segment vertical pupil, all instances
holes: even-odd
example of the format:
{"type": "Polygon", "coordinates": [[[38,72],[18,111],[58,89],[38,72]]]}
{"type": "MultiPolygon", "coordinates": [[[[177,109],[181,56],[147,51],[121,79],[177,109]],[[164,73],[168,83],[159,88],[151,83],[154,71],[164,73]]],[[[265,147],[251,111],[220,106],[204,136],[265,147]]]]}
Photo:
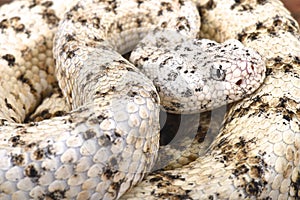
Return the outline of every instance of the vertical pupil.
{"type": "Polygon", "coordinates": [[[217,77],[220,78],[221,76],[221,70],[219,69],[217,69],[217,77]]]}

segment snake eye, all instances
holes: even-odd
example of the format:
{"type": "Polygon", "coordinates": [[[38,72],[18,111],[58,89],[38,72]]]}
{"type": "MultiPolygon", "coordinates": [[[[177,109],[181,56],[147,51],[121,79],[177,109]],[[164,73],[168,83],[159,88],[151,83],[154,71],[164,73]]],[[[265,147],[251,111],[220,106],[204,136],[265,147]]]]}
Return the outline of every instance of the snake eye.
{"type": "Polygon", "coordinates": [[[224,81],[225,79],[226,74],[226,70],[223,70],[219,68],[217,69],[213,68],[212,67],[210,71],[211,75],[211,78],[218,81],[224,81]]]}

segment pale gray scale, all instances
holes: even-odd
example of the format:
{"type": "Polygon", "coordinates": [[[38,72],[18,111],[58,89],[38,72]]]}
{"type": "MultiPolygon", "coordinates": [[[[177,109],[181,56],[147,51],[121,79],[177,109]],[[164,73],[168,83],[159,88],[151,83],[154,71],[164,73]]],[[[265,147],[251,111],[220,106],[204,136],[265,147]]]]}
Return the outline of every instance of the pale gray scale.
{"type": "Polygon", "coordinates": [[[258,88],[264,79],[266,70],[263,58],[255,51],[246,47],[236,40],[229,40],[221,44],[205,39],[201,40],[191,39],[173,31],[167,30],[160,31],[156,30],[145,37],[142,41],[142,45],[138,45],[131,54],[130,60],[138,66],[154,83],[159,93],[162,105],[166,111],[173,113],[197,113],[212,109],[241,99],[250,94],[258,88]]]}
{"type": "Polygon", "coordinates": [[[279,0],[257,1],[216,0],[196,1],[201,12],[204,23],[201,29],[201,35],[221,41],[231,38],[238,38],[246,45],[255,49],[266,58],[267,69],[266,78],[263,84],[255,93],[232,106],[226,116],[223,127],[205,155],[200,157],[195,161],[181,168],[165,171],[158,171],[147,177],[144,181],[123,197],[123,199],[170,199],[174,198],[195,199],[299,199],[299,170],[300,163],[299,159],[300,133],[299,102],[300,98],[299,87],[300,80],[299,61],[300,50],[299,35],[299,26],[279,0]]]}
{"type": "MultiPolygon", "coordinates": [[[[105,147],[103,154],[114,159],[114,166],[109,166],[109,160],[102,160],[100,154],[97,160],[93,159],[93,162],[102,164],[99,181],[96,192],[101,193],[103,199],[114,199],[119,197],[141,180],[152,168],[157,157],[159,133],[159,97],[151,81],[130,63],[123,58],[121,54],[130,51],[148,30],[161,25],[172,28],[177,32],[185,31],[184,27],[189,27],[194,29],[186,34],[195,37],[199,27],[199,20],[181,21],[186,25],[187,21],[189,26],[183,26],[180,21],[182,9],[187,9],[186,6],[192,10],[196,10],[193,4],[186,2],[183,6],[171,1],[172,3],[152,1],[146,1],[137,6],[136,2],[114,1],[95,4],[93,1],[83,1],[68,12],[65,19],[61,23],[55,38],[54,54],[56,59],[58,81],[69,103],[75,108],[91,104],[90,110],[97,116],[102,116],[106,119],[99,125],[99,131],[104,133],[111,143],[101,142],[105,147]],[[166,3],[168,7],[163,13],[158,19],[156,13],[162,9],[166,3]],[[110,171],[110,176],[104,176],[105,169],[110,171]],[[99,18],[96,25],[91,25],[95,18],[99,18]],[[147,12],[147,18],[144,17],[147,12]]],[[[191,16],[197,16],[193,12],[191,16]]]]}
{"type": "MultiPolygon", "coordinates": [[[[16,194],[18,190],[22,190],[26,191],[25,198],[31,198],[38,199],[44,196],[49,196],[56,193],[49,188],[54,186],[57,193],[66,193],[63,191],[71,191],[84,183],[80,182],[71,183],[75,176],[82,177],[89,179],[101,175],[98,179],[96,186],[101,188],[101,190],[97,190],[93,187],[86,190],[88,192],[102,195],[104,190],[109,190],[109,185],[103,184],[101,180],[105,180],[117,175],[124,178],[126,173],[133,174],[144,173],[140,170],[148,170],[140,167],[140,165],[152,166],[148,161],[148,157],[152,157],[150,152],[155,153],[157,150],[150,148],[143,159],[137,151],[138,146],[135,147],[131,142],[134,142],[134,138],[125,140],[118,130],[122,130],[120,126],[110,122],[116,121],[117,116],[107,116],[106,111],[99,111],[97,116],[92,107],[80,108],[67,116],[43,121],[39,123],[28,125],[24,125],[6,124],[0,128],[1,132],[11,132],[10,138],[8,141],[5,134],[1,134],[1,159],[0,172],[6,176],[1,185],[2,195],[16,194]],[[77,166],[81,164],[80,159],[87,159],[92,160],[84,170],[77,170],[77,166]],[[51,174],[62,183],[55,186],[54,180],[45,181],[44,179],[51,174]],[[10,182],[17,185],[15,189],[5,184],[10,182]],[[20,175],[12,174],[12,170],[18,169],[20,175]],[[29,182],[27,186],[19,186],[25,181],[29,182]],[[36,189],[44,191],[42,193],[36,193],[36,189]],[[131,148],[126,147],[126,143],[130,144],[131,148]],[[77,118],[80,113],[81,119],[77,118]],[[123,167],[121,172],[119,167],[123,167]],[[124,155],[132,155],[129,157],[124,155]]],[[[124,193],[130,185],[120,183],[121,190],[119,192],[124,193]]],[[[65,198],[72,198],[78,194],[73,193],[65,194],[65,198]]],[[[138,138],[138,131],[131,130],[138,138]]],[[[152,138],[148,138],[150,143],[152,138]]],[[[113,194],[114,198],[118,194],[113,194]]]]}
{"type": "MultiPolygon", "coordinates": [[[[144,2],[134,1],[103,1],[96,3],[92,1],[82,1],[72,7],[76,2],[70,4],[70,11],[65,14],[65,18],[61,23],[55,39],[54,52],[57,67],[56,74],[61,88],[72,110],[68,115],[30,124],[16,124],[7,122],[11,116],[10,108],[16,108],[16,115],[22,115],[19,119],[10,121],[22,121],[25,115],[30,113],[33,109],[26,109],[27,104],[36,104],[40,99],[34,100],[35,94],[25,94],[30,88],[26,88],[24,94],[16,95],[7,102],[4,95],[2,104],[5,105],[1,122],[1,152],[0,157],[3,162],[0,166],[0,197],[10,199],[40,199],[53,197],[71,199],[84,197],[94,199],[117,199],[129,189],[139,182],[152,167],[157,156],[159,135],[158,113],[159,109],[159,98],[151,81],[119,54],[129,50],[139,41],[145,32],[157,26],[161,27],[172,27],[176,30],[184,31],[194,37],[198,32],[200,23],[196,8],[192,2],[186,2],[182,5],[171,1],[148,1],[144,2]],[[11,102],[16,102],[17,106],[11,106],[11,102]],[[156,16],[161,10],[163,15],[156,16]],[[186,10],[192,11],[189,16],[186,10]],[[184,21],[182,16],[186,17],[184,21]]],[[[24,53],[33,49],[33,53],[28,55],[29,59],[19,63],[18,58],[28,58],[21,52],[14,52],[19,46],[19,40],[14,40],[14,33],[2,31],[1,38],[3,42],[9,41],[8,49],[13,53],[15,57],[8,55],[1,60],[5,71],[16,61],[20,66],[21,71],[16,71],[15,75],[23,77],[28,74],[30,78],[21,80],[28,84],[42,77],[40,83],[34,88],[39,93],[52,86],[48,86],[47,74],[54,73],[52,68],[45,72],[40,72],[38,67],[45,67],[36,59],[40,57],[43,62],[47,49],[52,48],[53,34],[57,30],[54,11],[60,16],[66,12],[68,2],[62,1],[50,1],[21,1],[4,6],[1,12],[12,11],[25,22],[32,23],[32,36],[28,43],[24,44],[24,53]],[[46,9],[45,13],[39,11],[46,9]]],[[[17,87],[20,92],[25,89],[16,84],[16,78],[11,78],[14,70],[10,70],[9,73],[1,73],[1,82],[3,91],[10,91],[17,87]]],[[[52,57],[48,63],[53,64],[52,57]]],[[[5,51],[6,45],[1,46],[5,51]]]]}
{"type": "MultiPolygon", "coordinates": [[[[73,6],[77,1],[50,1],[46,0],[36,1],[21,0],[2,8],[1,12],[14,15],[9,31],[0,32],[4,43],[1,47],[1,52],[5,52],[1,60],[1,105],[5,105],[1,109],[0,144],[0,199],[43,199],[47,198],[68,199],[117,199],[141,180],[151,169],[157,156],[159,124],[158,122],[159,98],[152,82],[129,62],[122,58],[120,54],[129,51],[149,30],[169,28],[191,39],[197,35],[200,23],[198,12],[191,1],[179,1],[167,0],[131,1],[111,0],[97,1],[91,0],[83,1],[73,6]],[[60,86],[73,110],[67,115],[36,123],[20,124],[12,121],[22,122],[26,115],[30,114],[38,102],[44,95],[44,90],[51,90],[51,84],[56,80],[53,76],[53,59],[47,60],[47,56],[51,57],[53,36],[58,22],[66,11],[65,18],[60,24],[56,37],[54,52],[57,66],[56,73],[60,86]],[[31,32],[16,33],[24,28],[18,22],[20,17],[21,22],[30,24],[31,32]],[[10,67],[15,64],[19,66],[17,71],[10,67]],[[9,101],[5,99],[7,92],[11,94],[9,101]],[[21,40],[30,35],[30,40],[21,40]]],[[[203,170],[202,163],[215,167],[220,166],[210,156],[197,163],[202,167],[193,167],[193,170],[187,169],[198,174],[203,170]]],[[[169,71],[167,78],[171,80],[170,86],[175,87],[173,83],[177,78],[177,70],[169,71]]],[[[168,59],[161,59],[171,66],[179,62],[170,55],[168,59]]],[[[187,188],[181,177],[172,172],[171,177],[177,179],[180,185],[187,188]]],[[[209,74],[219,79],[218,64],[209,74]]],[[[188,55],[189,48],[185,48],[180,55],[182,60],[188,55]]],[[[167,40],[163,38],[156,44],[162,47],[167,40]]],[[[207,176],[199,179],[192,174],[192,180],[207,180],[207,176]]],[[[190,96],[190,91],[182,90],[181,95],[190,96]]],[[[181,102],[175,102],[174,108],[181,107],[181,102]]],[[[280,168],[284,162],[277,162],[276,168],[280,168]]],[[[5,19],[1,25],[4,30],[6,25],[5,19]]],[[[235,61],[237,63],[243,63],[244,59],[235,61]]],[[[277,147],[276,153],[281,153],[277,147]]],[[[148,194],[144,190],[141,194],[148,194]]],[[[170,51],[165,50],[164,55],[170,51]]],[[[203,192],[210,193],[208,189],[203,192]]],[[[143,59],[148,59],[143,54],[143,59]]]]}

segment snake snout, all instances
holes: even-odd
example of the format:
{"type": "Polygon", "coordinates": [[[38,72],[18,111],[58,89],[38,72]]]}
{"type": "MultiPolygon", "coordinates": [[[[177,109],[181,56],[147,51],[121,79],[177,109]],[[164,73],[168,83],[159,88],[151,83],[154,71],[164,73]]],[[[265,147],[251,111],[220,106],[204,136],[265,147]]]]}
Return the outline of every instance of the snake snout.
{"type": "Polygon", "coordinates": [[[257,57],[257,55],[252,51],[246,51],[249,53],[251,52],[252,57],[249,56],[249,55],[243,58],[236,60],[233,66],[233,70],[228,70],[228,74],[226,80],[229,81],[234,89],[233,90],[237,96],[239,96],[243,97],[248,95],[255,91],[260,86],[264,79],[265,73],[265,65],[261,57],[257,57]]]}

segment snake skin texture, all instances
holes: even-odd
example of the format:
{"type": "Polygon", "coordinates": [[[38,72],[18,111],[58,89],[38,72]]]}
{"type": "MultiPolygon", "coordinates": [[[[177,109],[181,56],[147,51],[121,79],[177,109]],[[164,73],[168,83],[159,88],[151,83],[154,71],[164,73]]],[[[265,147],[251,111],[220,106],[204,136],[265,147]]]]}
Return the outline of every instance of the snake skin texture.
{"type": "Polygon", "coordinates": [[[141,41],[131,54],[130,61],[134,64],[153,81],[161,99],[161,104],[167,112],[185,114],[197,113],[213,109],[225,104],[224,102],[230,103],[242,98],[248,94],[256,90],[260,85],[265,75],[264,61],[257,52],[245,47],[237,40],[228,40],[221,44],[208,40],[186,39],[182,34],[174,34],[174,31],[161,31],[149,34],[141,41]]]}
{"type": "MultiPolygon", "coordinates": [[[[8,13],[0,23],[5,43],[1,44],[2,70],[0,93],[4,94],[0,99],[0,105],[5,105],[0,112],[1,125],[0,146],[0,195],[1,199],[117,199],[142,179],[152,168],[156,155],[150,160],[150,156],[158,151],[158,121],[159,99],[151,82],[127,61],[113,51],[115,49],[123,53],[132,48],[131,40],[140,40],[147,30],[132,36],[137,39],[118,37],[118,32],[110,34],[93,32],[99,24],[106,25],[107,31],[111,22],[98,23],[94,16],[92,0],[76,5],[77,1],[17,1],[0,9],[8,13]],[[56,90],[52,50],[52,39],[57,30],[57,26],[65,11],[70,9],[63,22],[56,37],[55,55],[58,65],[57,76],[67,98],[68,104],[74,110],[69,114],[57,113],[62,116],[36,123],[20,124],[28,119],[42,99],[56,90]],[[115,126],[114,121],[125,121],[129,118],[137,119],[137,115],[142,116],[144,120],[138,128],[133,124],[129,124],[133,129],[128,130],[128,125],[121,123],[115,126]],[[94,66],[96,60],[103,52],[106,56],[103,60],[107,65],[94,66]],[[120,139],[123,130],[134,134],[124,140],[120,139]],[[90,66],[96,75],[90,74],[84,66],[90,66]],[[127,87],[129,82],[134,83],[134,87],[127,87]],[[87,23],[92,15],[93,23],[87,23]],[[133,101],[127,98],[130,93],[133,101]],[[79,76],[88,73],[88,77],[79,76]],[[121,166],[124,170],[115,169],[121,166]],[[76,68],[70,63],[76,63],[76,68]],[[103,68],[108,72],[102,73],[103,68]]],[[[267,58],[267,78],[262,87],[254,94],[233,106],[226,116],[223,128],[205,155],[198,158],[193,162],[181,168],[154,172],[122,198],[129,199],[296,199],[300,196],[299,191],[299,87],[299,45],[298,26],[278,1],[274,0],[246,1],[211,0],[196,2],[202,18],[200,37],[215,39],[220,42],[233,38],[239,39],[247,46],[255,49],[267,58]]],[[[107,3],[106,11],[115,12],[119,6],[112,1],[98,1],[107,3]]],[[[174,9],[175,2],[160,4],[166,12],[174,9]]],[[[141,14],[142,18],[134,22],[134,28],[146,20],[141,14]]],[[[125,20],[129,17],[122,16],[116,20],[125,20]]],[[[134,1],[140,6],[145,1],[134,1]]],[[[177,3],[185,4],[182,0],[177,3]]]]}
{"type": "MultiPolygon", "coordinates": [[[[69,198],[86,199],[116,199],[140,181],[152,168],[158,152],[159,126],[158,118],[159,98],[151,81],[114,50],[124,53],[154,27],[171,28],[188,36],[195,37],[199,29],[199,16],[196,8],[192,2],[160,2],[154,1],[136,2],[108,1],[99,2],[87,1],[80,1],[69,8],[60,6],[67,2],[55,1],[16,1],[2,8],[3,18],[1,24],[3,41],[2,57],[3,71],[7,71],[1,83],[1,102],[4,106],[1,115],[1,173],[2,177],[0,186],[2,199],[38,199],[47,198],[56,199],[69,198]],[[57,89],[54,75],[58,78],[59,83],[73,112],[63,116],[35,123],[20,124],[36,116],[31,114],[38,103],[57,89]],[[56,73],[53,75],[52,40],[56,32],[54,54],[56,61],[56,73]],[[66,14],[57,32],[57,26],[66,10],[70,10],[66,14]],[[146,17],[140,14],[149,13],[146,17]]],[[[257,53],[254,60],[242,60],[241,65],[237,64],[235,58],[231,61],[236,70],[228,71],[228,77],[234,71],[234,79],[240,73],[256,76],[254,63],[258,61],[258,66],[262,67],[261,76],[256,79],[248,78],[253,85],[244,80],[234,82],[235,85],[250,86],[249,90],[243,91],[242,96],[256,89],[264,76],[264,67],[258,59],[257,53]]],[[[244,54],[250,50],[244,49],[239,42],[231,47],[244,54]]],[[[227,94],[231,99],[235,90],[228,90],[227,94]]],[[[212,71],[217,76],[223,73],[212,71]]],[[[42,104],[50,104],[46,99],[42,104]]],[[[42,117],[48,118],[46,111],[42,117]]],[[[54,98],[60,99],[54,94],[54,98]]]]}
{"type": "Polygon", "coordinates": [[[300,165],[299,161],[300,135],[300,122],[299,107],[300,95],[299,60],[300,52],[299,29],[298,25],[280,1],[272,0],[251,1],[209,0],[197,2],[202,18],[201,36],[223,41],[229,38],[235,38],[241,40],[246,46],[254,48],[267,58],[267,79],[257,92],[232,107],[225,118],[223,127],[206,154],[188,165],[168,171],[158,171],[146,177],[144,181],[123,197],[125,199],[300,199],[300,165]]]}

